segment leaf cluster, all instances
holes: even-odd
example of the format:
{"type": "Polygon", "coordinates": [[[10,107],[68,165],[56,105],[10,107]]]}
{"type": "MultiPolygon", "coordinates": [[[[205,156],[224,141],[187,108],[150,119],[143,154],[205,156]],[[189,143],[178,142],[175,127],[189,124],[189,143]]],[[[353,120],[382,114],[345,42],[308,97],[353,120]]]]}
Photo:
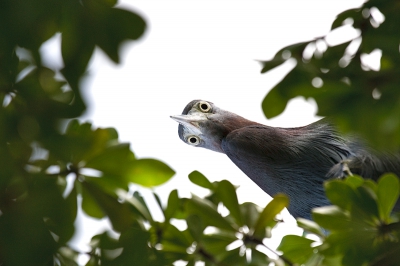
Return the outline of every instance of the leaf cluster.
{"type": "Polygon", "coordinates": [[[399,215],[391,214],[393,208],[399,197],[400,189],[398,177],[392,174],[386,174],[380,178],[377,183],[371,180],[366,180],[357,176],[352,176],[344,180],[332,180],[325,183],[326,194],[333,206],[315,208],[312,212],[313,221],[298,218],[298,225],[306,231],[318,236],[318,240],[312,240],[304,237],[288,235],[284,237],[278,249],[284,252],[285,256],[297,263],[307,265],[389,265],[398,265],[399,261],[397,255],[400,251],[400,224],[399,215]]]}
{"type": "Polygon", "coordinates": [[[130,182],[148,187],[164,183],[174,175],[174,171],[162,162],[152,159],[136,159],[128,144],[119,142],[116,130],[111,128],[95,128],[90,124],[71,120],[66,126],[66,119],[76,118],[87,108],[82,98],[80,84],[95,47],[100,47],[114,62],[119,63],[119,47],[123,41],[137,39],[143,34],[146,25],[143,19],[133,12],[115,7],[116,1],[102,0],[11,0],[7,0],[0,3],[0,144],[0,265],[76,265],[79,252],[69,247],[68,243],[75,231],[75,221],[79,203],[85,213],[96,218],[109,217],[115,231],[125,231],[136,224],[136,214],[127,203],[121,203],[117,192],[121,190],[127,191],[130,182]],[[49,69],[42,64],[41,45],[56,34],[61,34],[62,69],[49,69]]]}
{"type": "Polygon", "coordinates": [[[211,183],[207,178],[198,171],[194,171],[188,176],[193,183],[209,190],[209,194],[204,200],[194,195],[190,198],[180,198],[176,189],[172,191],[165,206],[161,202],[157,194],[153,194],[164,217],[164,221],[155,221],[152,217],[146,202],[138,191],[131,196],[121,193],[120,197],[127,205],[134,209],[137,216],[136,223],[120,234],[119,238],[114,238],[106,233],[96,236],[92,240],[92,255],[88,265],[115,265],[135,261],[134,265],[170,265],[177,260],[186,261],[188,265],[193,265],[197,262],[202,261],[207,265],[262,265],[275,261],[281,265],[285,262],[281,259],[271,259],[257,247],[264,246],[263,239],[271,237],[271,231],[279,221],[274,218],[279,213],[288,205],[288,198],[283,195],[277,195],[265,208],[261,208],[250,202],[239,204],[234,186],[226,180],[211,183]]]}
{"type": "Polygon", "coordinates": [[[397,1],[387,0],[373,0],[365,2],[360,8],[348,10],[338,15],[333,24],[329,35],[306,42],[295,44],[281,49],[272,60],[263,62],[262,74],[282,64],[288,60],[297,62],[295,67],[267,94],[262,103],[263,110],[268,119],[282,113],[290,99],[300,96],[314,99],[318,106],[318,115],[330,117],[343,132],[354,132],[367,140],[376,147],[394,150],[398,150],[400,146],[400,96],[398,89],[400,82],[398,71],[400,64],[399,44],[400,40],[399,30],[400,20],[399,15],[400,7],[397,1]],[[330,39],[331,35],[338,34],[346,27],[351,28],[360,33],[340,44],[335,43],[330,39]],[[366,59],[372,52],[382,55],[373,67],[366,59]]]}

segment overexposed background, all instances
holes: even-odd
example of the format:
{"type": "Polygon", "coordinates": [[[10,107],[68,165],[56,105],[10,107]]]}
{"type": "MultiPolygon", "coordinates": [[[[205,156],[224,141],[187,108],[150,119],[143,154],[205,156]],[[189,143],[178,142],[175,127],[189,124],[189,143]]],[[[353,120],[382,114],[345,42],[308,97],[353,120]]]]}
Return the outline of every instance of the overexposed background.
{"type": "MultiPolygon", "coordinates": [[[[180,140],[177,133],[178,124],[169,118],[170,115],[180,114],[187,103],[194,99],[201,99],[213,102],[219,107],[231,111],[251,120],[272,126],[291,127],[305,125],[319,119],[315,117],[316,108],[313,100],[296,99],[291,101],[283,114],[276,119],[266,120],[261,109],[261,102],[266,94],[294,66],[292,61],[266,74],[260,74],[261,66],[257,60],[267,60],[272,58],[276,52],[285,46],[302,41],[308,41],[327,34],[336,15],[347,9],[361,6],[363,0],[306,0],[302,1],[288,0],[240,1],[138,0],[122,0],[119,6],[136,12],[146,19],[148,28],[140,41],[126,43],[123,47],[121,66],[113,64],[101,50],[97,50],[91,62],[84,89],[89,108],[83,118],[100,127],[116,127],[122,141],[131,143],[132,148],[138,158],[151,157],[164,161],[176,171],[176,175],[166,184],[154,189],[165,202],[171,190],[177,188],[181,196],[190,196],[191,192],[203,196],[206,191],[190,183],[187,176],[192,170],[199,170],[212,181],[226,179],[238,186],[239,202],[251,201],[263,207],[271,199],[238,169],[225,155],[187,145],[180,140]]],[[[105,229],[107,221],[97,221],[85,218],[80,212],[76,223],[90,224],[84,228],[79,227],[71,245],[85,251],[92,234],[105,229]]],[[[61,68],[58,36],[44,44],[44,61],[47,65],[61,68]]],[[[284,216],[285,222],[275,232],[271,245],[276,248],[283,234],[302,232],[295,225],[294,219],[285,212],[284,216]]],[[[329,44],[341,42],[358,33],[349,26],[332,35],[329,44]]],[[[152,204],[152,199],[148,190],[143,190],[147,200],[152,204]]],[[[155,218],[163,219],[157,209],[152,208],[155,218]]]]}

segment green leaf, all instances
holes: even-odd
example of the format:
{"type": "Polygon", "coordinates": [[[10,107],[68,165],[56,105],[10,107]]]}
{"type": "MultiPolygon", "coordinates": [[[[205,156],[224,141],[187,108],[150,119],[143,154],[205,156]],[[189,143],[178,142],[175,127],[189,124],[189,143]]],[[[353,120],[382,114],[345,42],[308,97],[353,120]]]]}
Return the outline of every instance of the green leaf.
{"type": "Polygon", "coordinates": [[[116,63],[119,63],[119,56],[118,49],[122,42],[129,39],[134,40],[139,38],[144,33],[146,25],[145,21],[138,15],[126,10],[117,8],[109,8],[105,9],[98,7],[98,8],[92,10],[94,11],[98,17],[98,28],[92,29],[97,33],[101,33],[106,34],[107,38],[96,38],[97,45],[116,63]]]}
{"type": "Polygon", "coordinates": [[[82,182],[82,186],[93,198],[102,211],[107,215],[111,222],[113,226],[114,230],[121,232],[125,230],[131,226],[135,221],[135,217],[134,219],[133,213],[127,203],[120,203],[117,198],[105,193],[105,192],[98,188],[94,185],[86,182],[82,182]]]}
{"type": "Polygon", "coordinates": [[[138,192],[135,192],[133,197],[128,196],[126,192],[122,191],[118,191],[118,197],[131,204],[136,210],[143,218],[151,223],[154,222],[151,214],[149,211],[147,206],[141,197],[141,196],[138,195],[138,192]]]}
{"type": "Polygon", "coordinates": [[[167,221],[169,221],[173,216],[176,211],[179,207],[180,201],[177,190],[176,189],[172,191],[171,191],[169,196],[167,206],[164,212],[166,222],[167,221]]]}
{"type": "Polygon", "coordinates": [[[392,174],[384,174],[378,181],[378,191],[377,189],[378,204],[380,216],[381,219],[387,220],[395,204],[399,197],[399,179],[396,175],[392,174]]]}
{"type": "Polygon", "coordinates": [[[354,8],[356,9],[350,9],[338,14],[335,20],[332,24],[331,28],[332,30],[339,27],[343,25],[342,23],[347,19],[350,18],[358,19],[362,18],[361,11],[363,9],[359,8],[354,8]]]}
{"type": "Polygon", "coordinates": [[[289,198],[286,196],[282,194],[276,194],[272,200],[268,204],[261,213],[258,219],[254,228],[254,235],[257,236],[263,237],[265,234],[266,227],[270,224],[274,222],[274,219],[276,215],[280,213],[283,209],[289,205],[289,198]]]}
{"type": "Polygon", "coordinates": [[[313,78],[313,75],[303,69],[299,68],[295,68],[289,72],[286,77],[271,90],[267,94],[262,103],[262,108],[264,113],[267,118],[271,118],[276,116],[283,112],[287,104],[290,99],[300,95],[305,97],[309,97],[314,95],[318,90],[311,86],[311,82],[313,78]]]}
{"type": "Polygon", "coordinates": [[[220,254],[219,258],[222,265],[245,265],[247,264],[246,257],[240,255],[240,248],[235,249],[231,250],[230,250],[220,254]]]}
{"type": "Polygon", "coordinates": [[[360,186],[364,183],[364,179],[362,177],[355,175],[351,176],[350,176],[345,179],[345,183],[349,185],[353,188],[356,188],[360,186]]]}
{"type": "MultiPolygon", "coordinates": [[[[273,260],[271,259],[265,254],[261,252],[256,249],[251,249],[251,264],[249,264],[254,266],[259,265],[270,265],[269,262],[270,264],[273,260]]],[[[273,264],[276,266],[280,266],[280,264],[278,263],[273,264]]],[[[284,265],[283,263],[282,265],[284,265]]]]}
{"type": "Polygon", "coordinates": [[[222,180],[222,181],[218,183],[217,189],[216,192],[218,196],[227,209],[231,212],[230,213],[234,218],[238,224],[238,225],[242,226],[243,224],[242,218],[240,210],[237,196],[236,191],[234,187],[230,182],[226,180],[222,180]]]}
{"type": "Polygon", "coordinates": [[[214,190],[214,186],[203,174],[198,171],[194,171],[189,174],[189,180],[193,183],[197,185],[210,190],[214,190]]]}
{"type": "Polygon", "coordinates": [[[155,199],[158,206],[163,213],[164,213],[164,209],[160,198],[155,192],[151,193],[153,194],[154,198],[155,199]]]}
{"type": "Polygon", "coordinates": [[[105,214],[94,198],[91,194],[86,188],[85,186],[81,186],[82,205],[81,205],[84,212],[88,215],[94,218],[100,219],[106,216],[105,215],[105,214]]]}
{"type": "Polygon", "coordinates": [[[202,220],[199,216],[195,215],[189,215],[186,219],[187,224],[189,232],[190,232],[194,239],[195,240],[198,242],[200,242],[202,237],[203,232],[205,228],[205,227],[203,224],[202,220]]]}
{"type": "Polygon", "coordinates": [[[323,232],[322,228],[316,223],[313,221],[302,218],[297,218],[297,225],[307,231],[311,233],[315,234],[320,237],[324,237],[325,235],[323,232]]]}
{"type": "Polygon", "coordinates": [[[198,215],[202,219],[204,223],[210,226],[214,226],[221,229],[226,230],[235,230],[232,223],[225,218],[220,215],[217,211],[215,206],[212,205],[207,201],[194,196],[190,199],[187,199],[185,208],[188,213],[198,215]]]}
{"type": "Polygon", "coordinates": [[[314,221],[324,228],[328,230],[346,230],[350,228],[350,224],[351,224],[349,216],[342,210],[339,207],[335,206],[326,206],[324,207],[314,208],[312,211],[312,216],[314,221]]]}
{"type": "Polygon", "coordinates": [[[351,201],[353,201],[356,197],[355,191],[353,189],[348,183],[349,182],[344,182],[341,180],[330,180],[324,184],[326,196],[330,201],[331,203],[336,205],[346,210],[349,210],[351,205],[351,201]]]}
{"type": "Polygon", "coordinates": [[[305,263],[313,254],[314,247],[313,249],[310,244],[315,241],[300,236],[294,235],[287,235],[283,237],[281,242],[277,249],[283,252],[283,255],[294,263],[301,264],[305,263]]]}
{"type": "Polygon", "coordinates": [[[175,171],[169,167],[169,166],[162,162],[154,159],[140,159],[136,160],[128,174],[128,181],[139,184],[146,187],[152,187],[160,185],[168,181],[175,173],[175,171]]]}
{"type": "Polygon", "coordinates": [[[268,119],[275,117],[283,112],[285,109],[289,99],[286,97],[282,96],[279,90],[275,88],[273,88],[266,96],[262,102],[262,108],[265,115],[268,119]]]}
{"type": "Polygon", "coordinates": [[[202,236],[202,244],[207,251],[213,254],[218,255],[222,254],[226,251],[226,247],[230,244],[238,239],[235,234],[234,232],[223,231],[219,231],[219,232],[212,234],[207,234],[202,236]]]}
{"type": "Polygon", "coordinates": [[[364,219],[368,219],[372,221],[376,219],[374,218],[379,218],[379,212],[378,208],[377,197],[373,190],[368,187],[364,186],[363,186],[356,188],[356,190],[358,195],[357,199],[353,202],[351,203],[353,204],[351,213],[352,215],[356,214],[356,216],[360,217],[364,216],[364,219]],[[358,210],[365,212],[361,214],[358,210]],[[357,212],[354,212],[354,210],[357,210],[357,212]]]}
{"type": "Polygon", "coordinates": [[[257,221],[260,214],[259,210],[257,209],[262,209],[253,203],[249,202],[246,202],[242,204],[241,203],[240,208],[243,219],[244,224],[246,224],[249,228],[250,230],[254,229],[254,225],[255,226],[257,221]]]}
{"type": "Polygon", "coordinates": [[[86,162],[85,168],[90,168],[98,170],[104,173],[114,175],[121,176],[125,174],[128,170],[135,162],[135,157],[133,153],[129,148],[130,144],[128,143],[120,143],[122,144],[113,145],[105,148],[97,155],[93,157],[86,162]]]}
{"type": "Polygon", "coordinates": [[[121,234],[119,241],[123,247],[122,254],[111,264],[116,265],[130,265],[145,266],[149,265],[150,254],[150,250],[148,245],[150,238],[150,234],[146,231],[141,228],[136,224],[128,228],[123,232],[121,234]]]}
{"type": "Polygon", "coordinates": [[[191,234],[188,233],[188,231],[183,232],[177,229],[173,224],[169,223],[165,226],[162,239],[162,243],[165,247],[166,248],[167,243],[171,249],[170,252],[171,251],[176,251],[181,252],[186,254],[186,249],[192,244],[194,240],[191,234]],[[173,247],[174,250],[172,250],[173,247]]]}
{"type": "Polygon", "coordinates": [[[274,56],[276,57],[271,60],[267,61],[263,61],[261,62],[263,67],[262,68],[261,73],[264,73],[282,64],[287,60],[285,59],[274,56]]]}
{"type": "MultiPolygon", "coordinates": [[[[117,134],[114,128],[100,128],[94,129],[90,123],[84,123],[80,124],[77,120],[72,120],[68,125],[65,135],[59,136],[44,140],[45,147],[50,151],[50,156],[55,159],[74,164],[75,167],[79,167],[84,163],[91,161],[92,158],[99,156],[105,158],[107,155],[100,156],[104,152],[109,152],[106,148],[116,142],[117,134]]],[[[99,165],[99,162],[95,160],[93,163],[93,167],[99,165]]]]}

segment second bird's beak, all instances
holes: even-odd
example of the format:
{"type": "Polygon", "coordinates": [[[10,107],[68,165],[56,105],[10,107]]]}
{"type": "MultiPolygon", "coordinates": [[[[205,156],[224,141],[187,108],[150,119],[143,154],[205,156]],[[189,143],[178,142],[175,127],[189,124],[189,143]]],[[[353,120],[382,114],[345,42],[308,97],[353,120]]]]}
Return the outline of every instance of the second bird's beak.
{"type": "Polygon", "coordinates": [[[177,115],[173,116],[170,116],[170,118],[174,120],[180,124],[193,132],[197,132],[199,135],[201,132],[199,122],[204,121],[206,118],[202,116],[198,115],[177,115]]]}

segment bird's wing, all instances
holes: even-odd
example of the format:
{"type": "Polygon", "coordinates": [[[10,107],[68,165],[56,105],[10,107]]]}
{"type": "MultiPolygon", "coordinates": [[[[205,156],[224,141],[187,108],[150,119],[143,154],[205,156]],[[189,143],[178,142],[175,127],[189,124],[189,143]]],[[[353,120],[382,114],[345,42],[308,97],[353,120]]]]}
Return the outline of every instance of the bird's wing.
{"type": "Polygon", "coordinates": [[[222,149],[234,163],[239,164],[247,163],[254,164],[258,162],[271,164],[275,166],[286,164],[297,166],[299,164],[308,165],[313,164],[323,165],[330,168],[335,164],[351,156],[351,152],[345,141],[337,135],[336,131],[328,124],[315,123],[305,127],[288,129],[280,128],[276,128],[260,125],[252,125],[235,130],[228,134],[222,142],[222,149]]]}
{"type": "Polygon", "coordinates": [[[350,153],[344,143],[332,136],[329,126],[318,127],[314,125],[311,129],[305,127],[297,129],[282,129],[259,125],[252,125],[232,131],[222,142],[222,149],[233,162],[262,189],[272,196],[279,192],[287,194],[291,200],[289,211],[296,217],[309,217],[311,208],[329,204],[325,197],[322,184],[326,174],[332,166],[347,157],[350,153]]]}

